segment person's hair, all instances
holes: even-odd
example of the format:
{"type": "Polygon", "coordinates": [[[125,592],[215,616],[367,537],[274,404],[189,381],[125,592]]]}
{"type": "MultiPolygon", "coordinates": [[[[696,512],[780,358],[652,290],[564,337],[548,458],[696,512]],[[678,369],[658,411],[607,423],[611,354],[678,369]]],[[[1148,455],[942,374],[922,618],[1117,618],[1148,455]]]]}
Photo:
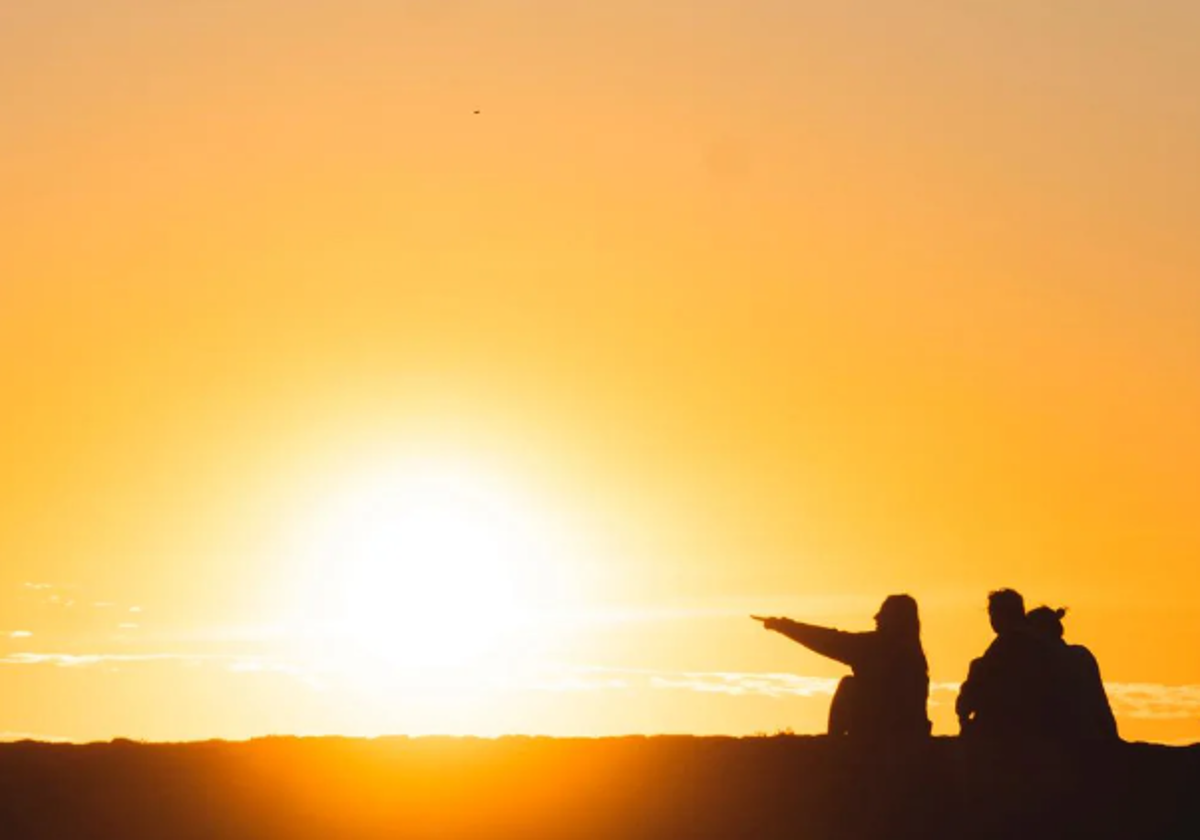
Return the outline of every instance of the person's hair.
{"type": "Polygon", "coordinates": [[[1067,611],[1064,607],[1055,609],[1042,605],[1028,612],[1026,618],[1030,628],[1038,635],[1050,638],[1062,638],[1064,631],[1062,620],[1067,611]]]}
{"type": "Polygon", "coordinates": [[[988,593],[988,609],[990,614],[1020,617],[1025,614],[1024,600],[1020,593],[1010,588],[1004,588],[988,593]]]}
{"type": "Polygon", "coordinates": [[[915,639],[919,639],[920,631],[920,625],[918,609],[915,599],[906,594],[889,595],[880,607],[879,614],[880,629],[893,635],[915,639]]]}
{"type": "Polygon", "coordinates": [[[897,594],[888,596],[880,607],[877,617],[879,633],[893,640],[899,649],[907,651],[907,655],[928,675],[928,666],[920,640],[920,624],[917,603],[909,594],[897,594]]]}

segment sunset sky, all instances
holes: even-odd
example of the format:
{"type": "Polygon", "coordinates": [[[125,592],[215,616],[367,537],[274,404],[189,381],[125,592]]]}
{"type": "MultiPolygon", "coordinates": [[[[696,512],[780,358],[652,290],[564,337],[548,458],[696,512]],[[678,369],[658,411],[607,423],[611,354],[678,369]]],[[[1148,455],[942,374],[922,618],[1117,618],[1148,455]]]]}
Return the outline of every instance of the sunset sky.
{"type": "Polygon", "coordinates": [[[190,739],[288,733],[820,732],[839,667],[752,623],[752,611],[864,630],[885,595],[908,591],[921,606],[935,733],[954,733],[954,688],[989,641],[986,592],[1015,586],[1031,605],[1068,606],[1067,637],[1096,653],[1126,739],[1200,742],[1200,52],[1200,5],[1192,0],[821,2],[814,0],[401,0],[37,1],[0,6],[0,737],[190,739]]]}

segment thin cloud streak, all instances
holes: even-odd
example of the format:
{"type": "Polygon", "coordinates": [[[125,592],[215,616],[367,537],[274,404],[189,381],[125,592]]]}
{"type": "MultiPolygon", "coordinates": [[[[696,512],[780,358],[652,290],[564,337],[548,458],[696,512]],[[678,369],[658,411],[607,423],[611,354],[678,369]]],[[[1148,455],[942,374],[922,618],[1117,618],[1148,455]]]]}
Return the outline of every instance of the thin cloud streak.
{"type": "MultiPolygon", "coordinates": [[[[1180,720],[1200,717],[1200,685],[1170,685],[1154,683],[1135,683],[1105,682],[1105,688],[1114,712],[1119,717],[1150,720],[1180,720]]],[[[946,692],[957,694],[961,684],[956,682],[931,683],[931,692],[946,692]]]]}
{"type": "Polygon", "coordinates": [[[702,693],[715,693],[736,696],[755,695],[775,698],[796,697],[832,696],[838,683],[837,679],[809,677],[788,674],[770,673],[762,674],[721,672],[717,673],[703,673],[690,672],[670,675],[659,675],[651,677],[650,682],[653,688],[686,690],[702,693]]]}
{"type": "MultiPolygon", "coordinates": [[[[536,689],[566,691],[596,691],[644,688],[737,696],[756,696],[773,698],[833,696],[838,680],[783,673],[668,671],[664,670],[600,668],[569,669],[529,686],[536,689]]],[[[1105,683],[1116,716],[1135,719],[1178,720],[1200,717],[1200,685],[1167,685],[1151,683],[1105,683]]],[[[931,694],[957,694],[961,683],[938,681],[930,684],[931,694]]]]}
{"type": "Polygon", "coordinates": [[[222,655],[160,653],[154,654],[76,654],[19,652],[0,657],[0,665],[49,665],[68,668],[78,668],[117,663],[160,662],[176,661],[181,662],[196,662],[230,660],[239,660],[245,657],[222,655]]]}
{"type": "Polygon", "coordinates": [[[1160,720],[1181,720],[1200,716],[1200,685],[1165,685],[1149,683],[1105,683],[1115,713],[1119,716],[1139,719],[1160,720]]]}
{"type": "Polygon", "coordinates": [[[325,684],[302,666],[255,655],[155,653],[141,654],[78,654],[21,652],[0,657],[0,666],[44,666],[69,669],[85,669],[101,666],[163,664],[175,664],[183,666],[222,665],[226,671],[236,674],[282,674],[296,679],[317,690],[324,690],[325,684]]]}
{"type": "Polygon", "coordinates": [[[646,688],[658,690],[678,690],[709,694],[726,694],[736,696],[753,695],[773,697],[799,697],[832,696],[838,680],[779,673],[706,672],[594,667],[575,667],[562,669],[532,681],[525,687],[537,690],[570,691],[595,691],[646,688]]]}
{"type": "MultiPolygon", "coordinates": [[[[797,698],[828,697],[834,694],[839,680],[786,673],[758,672],[712,672],[584,667],[555,667],[509,684],[509,690],[547,691],[564,693],[643,690],[679,691],[740,697],[797,698]]],[[[312,672],[298,665],[261,656],[225,654],[146,653],[142,654],[76,654],[21,652],[0,656],[0,666],[46,666],[77,669],[120,664],[175,663],[186,665],[217,663],[233,674],[275,673],[288,675],[316,687],[322,687],[312,672]]],[[[1200,716],[1200,685],[1167,685],[1152,683],[1105,683],[1116,716],[1148,720],[1182,720],[1200,716]]],[[[930,694],[956,694],[961,684],[954,682],[932,682],[930,694]]]]}

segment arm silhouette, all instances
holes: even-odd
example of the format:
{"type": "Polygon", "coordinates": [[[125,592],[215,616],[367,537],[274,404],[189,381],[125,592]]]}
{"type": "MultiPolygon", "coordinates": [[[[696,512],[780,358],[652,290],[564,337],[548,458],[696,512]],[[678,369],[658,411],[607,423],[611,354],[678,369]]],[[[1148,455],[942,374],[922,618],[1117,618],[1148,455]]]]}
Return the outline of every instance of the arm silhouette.
{"type": "Polygon", "coordinates": [[[869,633],[852,633],[796,621],[787,618],[751,616],[762,623],[765,629],[779,633],[821,655],[854,667],[863,657],[864,649],[868,644],[869,633]]]}
{"type": "Polygon", "coordinates": [[[955,705],[961,731],[965,731],[970,725],[974,715],[978,710],[977,694],[983,670],[983,666],[980,659],[975,659],[970,664],[967,678],[960,687],[955,705]]]}

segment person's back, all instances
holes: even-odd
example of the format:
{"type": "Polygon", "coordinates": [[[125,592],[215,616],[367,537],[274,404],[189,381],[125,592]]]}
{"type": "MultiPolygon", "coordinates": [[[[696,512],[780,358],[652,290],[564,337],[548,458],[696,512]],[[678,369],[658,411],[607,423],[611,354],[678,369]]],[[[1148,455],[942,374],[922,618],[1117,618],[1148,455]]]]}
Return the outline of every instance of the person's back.
{"type": "Polygon", "coordinates": [[[1069,645],[1064,641],[1062,619],[1066,614],[1066,609],[1053,609],[1043,606],[1029,612],[1029,623],[1032,631],[1054,651],[1056,672],[1054,676],[1058,717],[1056,735],[1069,740],[1101,741],[1118,739],[1116,723],[1107,698],[1096,659],[1087,648],[1081,645],[1069,645]]]}
{"type": "Polygon", "coordinates": [[[1103,683],[1097,661],[1090,651],[1082,645],[1066,645],[1074,674],[1074,710],[1078,718],[1077,731],[1082,740],[1118,740],[1119,736],[1115,719],[1103,683]]]}
{"type": "Polygon", "coordinates": [[[919,646],[876,632],[854,670],[860,697],[854,734],[872,738],[896,736],[924,736],[930,733],[930,724],[926,711],[929,683],[926,660],[919,646]]]}
{"type": "Polygon", "coordinates": [[[1057,696],[1055,656],[1051,648],[1030,631],[1026,623],[1022,596],[1013,590],[1004,589],[989,593],[989,617],[996,636],[983,655],[972,663],[956,704],[963,734],[993,738],[1026,737],[1050,737],[1062,723],[1057,696]]]}
{"type": "Polygon", "coordinates": [[[1053,693],[1051,682],[1054,669],[1047,646],[1026,632],[1017,630],[997,637],[981,657],[973,662],[963,690],[963,698],[970,698],[971,707],[968,725],[964,723],[964,732],[989,737],[1025,736],[1046,734],[1053,729],[1054,716],[1047,713],[1053,693]]]}

